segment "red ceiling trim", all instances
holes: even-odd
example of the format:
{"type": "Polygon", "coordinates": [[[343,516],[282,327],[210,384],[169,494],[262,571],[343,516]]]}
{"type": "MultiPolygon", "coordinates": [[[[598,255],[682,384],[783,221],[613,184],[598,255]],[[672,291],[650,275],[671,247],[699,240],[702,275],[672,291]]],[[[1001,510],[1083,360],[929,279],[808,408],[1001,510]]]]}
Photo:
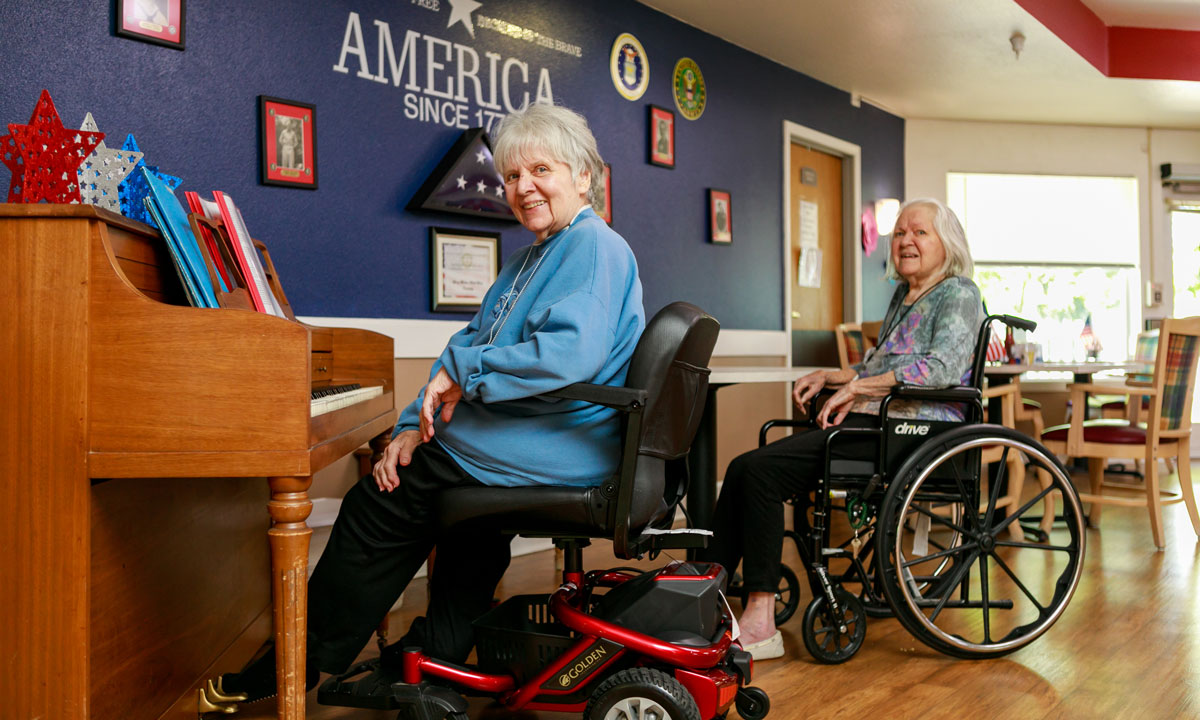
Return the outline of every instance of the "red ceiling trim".
{"type": "Polygon", "coordinates": [[[1200,77],[1200,32],[1194,31],[1115,26],[1109,27],[1080,0],[1014,0],[1018,4],[1095,67],[1109,77],[1199,81],[1200,77]]]}
{"type": "Polygon", "coordinates": [[[1110,50],[1108,28],[1098,16],[1079,0],[1015,0],[1019,5],[1071,47],[1082,57],[1104,74],[1108,75],[1110,50]]]}

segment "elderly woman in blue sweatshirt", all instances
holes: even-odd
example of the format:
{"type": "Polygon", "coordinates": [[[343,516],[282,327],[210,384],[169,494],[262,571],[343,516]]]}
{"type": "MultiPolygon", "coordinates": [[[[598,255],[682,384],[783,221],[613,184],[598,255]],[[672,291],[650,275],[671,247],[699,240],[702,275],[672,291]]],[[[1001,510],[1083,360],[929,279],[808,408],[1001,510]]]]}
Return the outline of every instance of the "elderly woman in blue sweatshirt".
{"type": "MultiPolygon", "coordinates": [[[[831,427],[877,427],[880,401],[896,383],[935,386],[957,385],[969,381],[975,339],[984,317],[979,290],[971,279],[973,264],[963,229],[952,211],[937,199],[911,200],[902,207],[893,232],[888,263],[890,277],[899,280],[883,322],[877,347],[859,364],[846,370],[820,370],[797,380],[793,392],[794,404],[802,411],[824,386],[839,388],[822,407],[815,420],[822,429],[796,434],[737,457],[728,468],[713,520],[714,537],[705,558],[723,564],[731,573],[741,562],[748,599],[740,620],[743,647],[758,661],[783,656],[783,640],[774,623],[774,592],[779,582],[784,523],[782,501],[797,496],[799,513],[824,470],[825,441],[831,427]]],[[[901,400],[889,405],[889,416],[941,420],[962,420],[962,410],[954,405],[901,400]]],[[[835,445],[835,457],[864,457],[876,451],[873,439],[849,440],[835,445]]]]}
{"type": "MultiPolygon", "coordinates": [[[[432,367],[428,383],[400,415],[391,441],[373,472],[348,492],[326,549],[309,584],[308,684],[314,685],[320,671],[341,672],[350,664],[433,548],[438,547],[427,618],[419,619],[397,646],[420,645],[433,656],[461,663],[474,645],[470,621],[486,611],[509,560],[508,539],[490,533],[436,538],[435,499],[443,489],[459,486],[597,485],[615,472],[619,453],[619,420],[614,410],[579,402],[547,399],[539,395],[577,382],[622,385],[645,322],[637,263],[627,243],[590,209],[602,177],[602,161],[584,117],[564,108],[536,103],[502,121],[495,145],[495,166],[502,176],[507,201],[522,225],[534,234],[534,242],[510,255],[471,322],[452,337],[432,367]]],[[[274,693],[274,663],[262,661],[223,679],[224,690],[257,699],[274,693]]]]}

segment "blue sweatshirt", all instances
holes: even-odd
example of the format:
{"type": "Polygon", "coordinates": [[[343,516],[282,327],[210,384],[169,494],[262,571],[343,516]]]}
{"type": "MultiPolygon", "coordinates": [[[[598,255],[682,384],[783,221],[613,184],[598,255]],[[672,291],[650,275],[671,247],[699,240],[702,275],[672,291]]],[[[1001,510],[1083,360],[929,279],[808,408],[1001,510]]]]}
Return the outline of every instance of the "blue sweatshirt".
{"type": "MultiPolygon", "coordinates": [[[[619,458],[619,419],[615,410],[582,402],[533,397],[578,382],[623,386],[633,351],[645,325],[641,285],[634,256],[625,241],[586,206],[568,227],[538,245],[526,246],[509,257],[468,326],[454,335],[431,368],[430,379],[443,367],[464,392],[449,424],[436,419],[434,440],[440,442],[465,471],[485,484],[500,486],[554,485],[595,486],[615,474],[619,458]]],[[[395,432],[418,428],[423,387],[417,398],[401,413],[395,432]]]]}

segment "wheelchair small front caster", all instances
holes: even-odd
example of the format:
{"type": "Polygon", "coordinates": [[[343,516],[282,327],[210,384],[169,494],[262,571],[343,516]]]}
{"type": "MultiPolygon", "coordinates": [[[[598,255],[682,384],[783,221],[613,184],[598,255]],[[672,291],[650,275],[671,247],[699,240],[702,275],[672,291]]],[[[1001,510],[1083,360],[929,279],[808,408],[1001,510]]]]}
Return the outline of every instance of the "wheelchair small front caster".
{"type": "Polygon", "coordinates": [[[865,637],[866,623],[863,607],[859,599],[841,587],[836,587],[833,591],[840,611],[835,614],[823,593],[816,596],[807,607],[804,614],[802,632],[805,645],[810,654],[818,661],[829,664],[838,664],[850,659],[861,647],[865,637]]]}
{"type": "Polygon", "coordinates": [[[747,686],[739,689],[735,697],[735,706],[738,713],[745,720],[760,720],[766,717],[770,708],[770,702],[767,693],[760,688],[747,686]]]}

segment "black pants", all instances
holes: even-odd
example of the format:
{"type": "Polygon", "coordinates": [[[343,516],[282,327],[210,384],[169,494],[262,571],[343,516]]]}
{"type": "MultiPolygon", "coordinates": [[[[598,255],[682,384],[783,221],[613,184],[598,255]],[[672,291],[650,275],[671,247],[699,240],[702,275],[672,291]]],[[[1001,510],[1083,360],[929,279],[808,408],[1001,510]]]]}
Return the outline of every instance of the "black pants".
{"type": "Polygon", "coordinates": [[[309,582],[308,621],[308,659],[324,672],[340,673],[349,666],[436,544],[438,551],[430,583],[430,602],[427,621],[416,625],[404,641],[421,645],[429,655],[453,662],[465,662],[473,644],[471,621],[488,610],[496,587],[509,562],[510,538],[493,532],[455,532],[439,538],[436,517],[438,495],[447,488],[481,484],[462,470],[436,441],[418,446],[409,465],[397,468],[401,484],[391,493],[380,491],[369,474],[346,494],[327,546],[309,582]]]}
{"type": "MultiPolygon", "coordinates": [[[[807,504],[807,494],[816,488],[824,472],[825,442],[832,429],[796,433],[738,457],[729,465],[715,510],[712,529],[715,535],[702,556],[707,560],[722,564],[731,574],[742,561],[743,588],[752,592],[773,592],[778,588],[784,528],[783,502],[796,495],[807,504]]],[[[831,455],[838,459],[869,459],[877,450],[877,440],[870,437],[856,437],[848,434],[835,442],[831,455]]],[[[878,427],[879,417],[870,415],[849,414],[840,427],[878,427]]]]}

